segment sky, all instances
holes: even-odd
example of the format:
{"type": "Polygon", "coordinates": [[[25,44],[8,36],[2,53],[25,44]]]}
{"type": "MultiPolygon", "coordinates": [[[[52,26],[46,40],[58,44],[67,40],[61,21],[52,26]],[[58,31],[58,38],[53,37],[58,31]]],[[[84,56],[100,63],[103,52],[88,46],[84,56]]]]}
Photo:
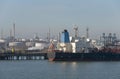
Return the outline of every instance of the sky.
{"type": "Polygon", "coordinates": [[[85,35],[87,26],[89,29],[91,39],[92,38],[97,38],[104,33],[108,34],[109,33],[116,33],[119,37],[120,35],[120,0],[0,0],[0,32],[3,32],[3,36],[6,37],[10,35],[10,29],[11,31],[13,27],[13,23],[15,23],[16,27],[16,37],[23,38],[32,38],[37,33],[40,38],[47,37],[47,34],[50,28],[51,36],[52,37],[57,36],[59,32],[64,31],[62,30],[67,29],[70,33],[70,35],[73,35],[74,33],[73,29],[75,24],[79,29],[79,36],[85,35]]]}

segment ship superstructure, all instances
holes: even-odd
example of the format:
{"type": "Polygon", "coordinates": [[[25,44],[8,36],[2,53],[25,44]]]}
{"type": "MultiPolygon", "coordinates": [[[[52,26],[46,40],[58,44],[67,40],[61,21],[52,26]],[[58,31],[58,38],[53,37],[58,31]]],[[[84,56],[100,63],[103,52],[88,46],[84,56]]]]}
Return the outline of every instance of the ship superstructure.
{"type": "Polygon", "coordinates": [[[84,38],[79,37],[75,35],[75,37],[71,37],[69,36],[69,32],[66,30],[64,30],[61,35],[61,43],[60,41],[57,45],[57,49],[64,52],[78,53],[84,53],[82,52],[88,53],[90,49],[94,48],[93,47],[93,46],[90,39],[88,38],[82,37],[84,38]]]}

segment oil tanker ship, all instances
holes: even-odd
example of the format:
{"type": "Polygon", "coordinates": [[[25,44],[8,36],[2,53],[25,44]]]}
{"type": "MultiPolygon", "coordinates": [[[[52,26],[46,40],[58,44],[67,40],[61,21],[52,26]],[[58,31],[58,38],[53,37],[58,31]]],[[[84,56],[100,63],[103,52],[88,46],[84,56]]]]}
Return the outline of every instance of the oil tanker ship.
{"type": "Polygon", "coordinates": [[[70,33],[66,30],[64,30],[61,34],[60,38],[61,38],[59,42],[56,45],[52,42],[50,46],[49,45],[48,53],[48,57],[49,61],[119,61],[120,59],[120,43],[116,36],[116,34],[111,34],[110,32],[108,36],[106,36],[104,32],[102,36],[101,36],[99,41],[90,39],[88,37],[88,28],[86,31],[86,37],[78,37],[77,32],[78,34],[78,28],[74,28],[75,32],[75,36],[74,37],[70,37],[69,34],[70,33]]]}

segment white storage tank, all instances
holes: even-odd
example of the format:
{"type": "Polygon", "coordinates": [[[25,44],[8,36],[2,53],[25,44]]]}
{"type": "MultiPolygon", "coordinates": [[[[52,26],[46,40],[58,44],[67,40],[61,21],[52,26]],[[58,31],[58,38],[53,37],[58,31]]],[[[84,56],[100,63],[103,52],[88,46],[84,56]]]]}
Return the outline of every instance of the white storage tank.
{"type": "Polygon", "coordinates": [[[22,42],[10,42],[9,45],[9,47],[25,47],[25,44],[22,42]]]}
{"type": "Polygon", "coordinates": [[[48,45],[45,43],[35,43],[35,47],[40,47],[42,49],[47,47],[48,45]]]}
{"type": "Polygon", "coordinates": [[[0,38],[0,43],[5,43],[5,40],[1,39],[0,38]]]}
{"type": "Polygon", "coordinates": [[[35,44],[34,42],[26,42],[26,46],[28,47],[32,47],[36,45],[35,44]]]}
{"type": "Polygon", "coordinates": [[[35,43],[35,46],[27,48],[29,49],[27,50],[41,50],[49,46],[48,45],[47,43],[35,43]]]}
{"type": "Polygon", "coordinates": [[[0,40],[0,48],[5,48],[6,43],[5,40],[1,39],[0,40]]]}

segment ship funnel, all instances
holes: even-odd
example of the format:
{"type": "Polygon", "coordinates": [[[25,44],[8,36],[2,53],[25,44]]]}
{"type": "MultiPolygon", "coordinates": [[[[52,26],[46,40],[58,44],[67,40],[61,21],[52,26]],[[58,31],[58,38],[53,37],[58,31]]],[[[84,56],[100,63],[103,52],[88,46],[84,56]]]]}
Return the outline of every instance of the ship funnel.
{"type": "Polygon", "coordinates": [[[61,42],[65,43],[69,43],[70,42],[69,38],[69,34],[67,30],[66,29],[62,32],[61,37],[61,42]]]}

